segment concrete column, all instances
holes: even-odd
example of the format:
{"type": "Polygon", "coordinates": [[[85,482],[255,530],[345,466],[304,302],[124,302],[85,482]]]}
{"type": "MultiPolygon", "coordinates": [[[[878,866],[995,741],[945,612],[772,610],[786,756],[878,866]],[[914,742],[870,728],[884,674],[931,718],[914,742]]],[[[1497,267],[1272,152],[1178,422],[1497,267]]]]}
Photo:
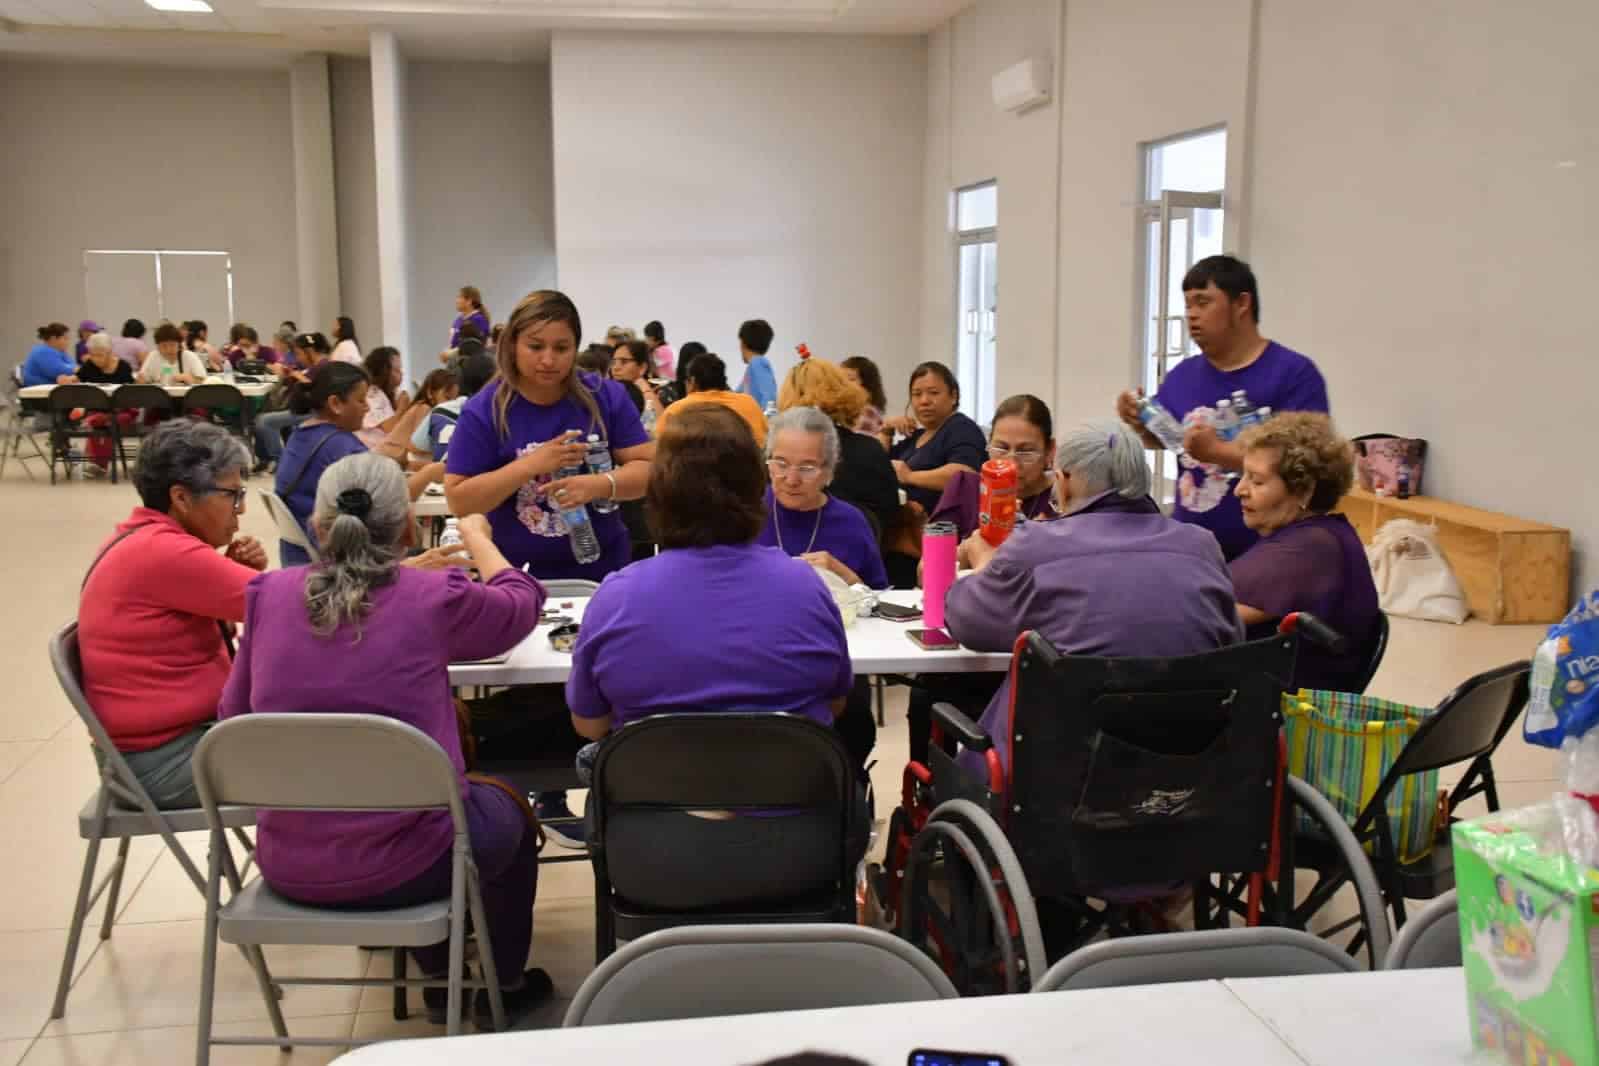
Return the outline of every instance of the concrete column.
{"type": "Polygon", "coordinates": [[[296,318],[302,329],[327,331],[341,310],[331,102],[327,56],[318,54],[299,57],[290,68],[290,92],[294,163],[298,282],[298,306],[296,318]]]}
{"type": "Polygon", "coordinates": [[[405,151],[406,100],[405,95],[405,61],[393,31],[373,30],[369,38],[373,95],[373,116],[380,301],[382,311],[381,342],[399,349],[405,361],[407,378],[416,377],[421,366],[410,337],[408,292],[410,281],[409,185],[405,151]]]}

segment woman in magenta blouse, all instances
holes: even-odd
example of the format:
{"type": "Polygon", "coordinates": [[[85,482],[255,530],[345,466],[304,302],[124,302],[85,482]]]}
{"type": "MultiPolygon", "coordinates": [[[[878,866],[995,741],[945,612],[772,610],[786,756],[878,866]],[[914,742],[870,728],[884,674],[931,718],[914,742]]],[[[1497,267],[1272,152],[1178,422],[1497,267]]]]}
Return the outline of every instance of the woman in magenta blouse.
{"type": "MultiPolygon", "coordinates": [[[[531,944],[533,903],[537,879],[537,835],[525,807],[505,788],[466,776],[447,668],[451,661],[495,656],[516,645],[535,628],[545,595],[537,581],[506,563],[481,515],[461,518],[461,536],[484,580],[474,583],[463,570],[427,571],[401,566],[414,531],[405,478],[393,460],[367,452],[347,457],[327,468],[318,483],[313,521],[325,560],[320,567],[272,571],[251,581],[246,593],[246,630],[217,715],[343,711],[389,716],[422,730],[442,747],[458,771],[495,959],[508,1014],[514,1015],[551,995],[551,981],[542,969],[524,970],[531,944]]],[[[257,857],[271,888],[294,900],[320,905],[395,908],[447,897],[451,888],[452,825],[447,811],[357,813],[270,811],[260,814],[257,857]]],[[[412,952],[426,975],[446,973],[446,944],[440,943],[412,952]]],[[[444,988],[424,990],[431,1020],[444,1022],[444,988]]],[[[487,998],[480,992],[473,1007],[481,1025],[488,1021],[487,998]]]]}

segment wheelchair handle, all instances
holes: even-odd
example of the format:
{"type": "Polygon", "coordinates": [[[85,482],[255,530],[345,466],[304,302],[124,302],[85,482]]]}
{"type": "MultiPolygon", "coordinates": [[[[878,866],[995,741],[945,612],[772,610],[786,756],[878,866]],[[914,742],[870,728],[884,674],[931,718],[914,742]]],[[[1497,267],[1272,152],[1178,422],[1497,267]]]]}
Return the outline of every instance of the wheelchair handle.
{"type": "Polygon", "coordinates": [[[1279,624],[1278,630],[1281,634],[1298,636],[1335,653],[1342,653],[1348,644],[1344,637],[1313,614],[1306,612],[1294,612],[1285,616],[1279,624]]]}

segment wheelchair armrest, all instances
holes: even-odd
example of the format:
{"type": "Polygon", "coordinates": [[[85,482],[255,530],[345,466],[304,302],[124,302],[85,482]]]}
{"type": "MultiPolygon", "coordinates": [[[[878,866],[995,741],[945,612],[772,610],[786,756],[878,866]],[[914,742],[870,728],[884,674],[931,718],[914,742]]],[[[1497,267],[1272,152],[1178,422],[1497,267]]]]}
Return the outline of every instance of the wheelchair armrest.
{"type": "Polygon", "coordinates": [[[957,708],[948,703],[936,703],[932,708],[932,717],[935,723],[940,726],[957,740],[968,750],[980,752],[987,751],[993,746],[991,738],[975,723],[957,708]]]}

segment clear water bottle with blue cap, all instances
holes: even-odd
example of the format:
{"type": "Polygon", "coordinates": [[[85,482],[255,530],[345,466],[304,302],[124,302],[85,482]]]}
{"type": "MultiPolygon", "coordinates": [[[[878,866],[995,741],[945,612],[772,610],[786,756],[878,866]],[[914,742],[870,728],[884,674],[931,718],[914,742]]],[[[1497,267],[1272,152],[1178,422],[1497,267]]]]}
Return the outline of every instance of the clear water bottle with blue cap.
{"type": "MultiPolygon", "coordinates": [[[[596,434],[590,434],[587,439],[587,467],[590,472],[597,475],[611,473],[615,467],[608,443],[596,434]]],[[[607,498],[601,498],[591,502],[595,513],[610,513],[616,511],[617,501],[607,498]]]]}
{"type": "MultiPolygon", "coordinates": [[[[600,560],[602,551],[587,507],[582,504],[570,507],[561,505],[557,502],[559,513],[569,530],[569,538],[576,561],[583,566],[600,560]]],[[[573,465],[562,469],[557,475],[558,480],[582,475],[585,468],[581,465],[573,465]]]]}

